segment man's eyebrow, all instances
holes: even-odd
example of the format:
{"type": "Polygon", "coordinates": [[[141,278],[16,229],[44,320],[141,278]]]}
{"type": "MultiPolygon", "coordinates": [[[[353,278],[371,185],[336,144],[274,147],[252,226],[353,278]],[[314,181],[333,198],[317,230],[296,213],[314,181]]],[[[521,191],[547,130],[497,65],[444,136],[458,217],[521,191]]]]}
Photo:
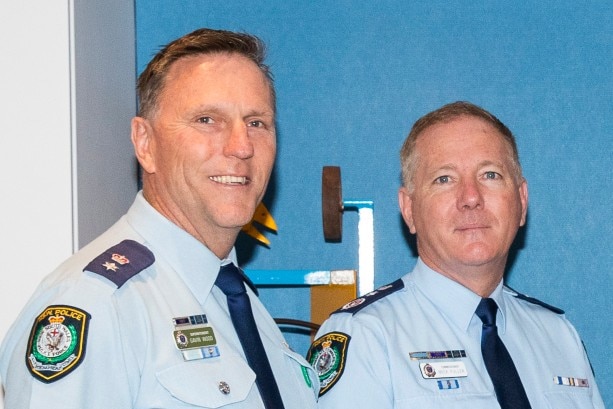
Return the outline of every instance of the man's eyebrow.
{"type": "Polygon", "coordinates": [[[248,111],[245,117],[249,117],[258,116],[265,117],[274,118],[274,112],[271,110],[257,110],[256,109],[248,111]]]}
{"type": "Polygon", "coordinates": [[[481,168],[491,166],[497,167],[502,169],[506,169],[504,162],[500,161],[486,160],[479,162],[478,167],[481,168]]]}
{"type": "Polygon", "coordinates": [[[194,115],[198,115],[202,114],[209,113],[219,114],[223,112],[223,108],[220,106],[212,104],[204,104],[202,105],[194,106],[189,110],[190,114],[194,115]]]}
{"type": "Polygon", "coordinates": [[[441,171],[452,171],[457,170],[457,166],[451,163],[446,163],[448,164],[445,164],[438,166],[431,171],[430,173],[437,173],[441,171]]]}
{"type": "MultiPolygon", "coordinates": [[[[205,104],[196,106],[189,110],[191,115],[197,115],[209,113],[222,115],[226,111],[223,106],[223,104],[205,104]]],[[[271,118],[275,117],[274,111],[271,109],[250,109],[243,117],[245,118],[257,116],[271,118]]]]}
{"type": "MultiPolygon", "coordinates": [[[[508,170],[508,167],[505,166],[504,162],[500,161],[488,160],[483,160],[477,164],[477,169],[481,169],[487,167],[495,167],[501,169],[508,170]]],[[[458,166],[452,163],[446,163],[436,167],[429,171],[428,170],[428,175],[434,175],[441,172],[450,171],[456,171],[458,168],[458,166]]]]}

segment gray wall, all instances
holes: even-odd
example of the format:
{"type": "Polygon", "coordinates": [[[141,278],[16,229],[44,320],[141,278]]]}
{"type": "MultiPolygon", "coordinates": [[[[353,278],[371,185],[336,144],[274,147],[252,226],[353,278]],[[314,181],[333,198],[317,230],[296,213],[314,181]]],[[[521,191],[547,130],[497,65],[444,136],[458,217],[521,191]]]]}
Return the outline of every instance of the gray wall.
{"type": "Polygon", "coordinates": [[[137,190],[137,165],[130,140],[130,121],[136,111],[135,82],[135,35],[134,2],[130,0],[112,0],[108,1],[74,1],[74,51],[75,55],[74,96],[76,138],[78,233],[78,248],[82,247],[111,225],[129,207],[137,190]]]}

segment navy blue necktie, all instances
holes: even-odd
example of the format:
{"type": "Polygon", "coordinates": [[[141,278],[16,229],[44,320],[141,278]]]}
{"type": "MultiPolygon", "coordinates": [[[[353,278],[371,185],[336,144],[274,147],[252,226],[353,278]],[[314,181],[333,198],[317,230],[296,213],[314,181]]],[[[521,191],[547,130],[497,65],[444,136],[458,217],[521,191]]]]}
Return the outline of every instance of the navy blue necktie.
{"type": "Polygon", "coordinates": [[[493,383],[497,399],[502,409],[530,409],[531,407],[520,378],[511,357],[502,341],[498,335],[496,323],[496,316],[498,307],[495,301],[490,298],[483,298],[480,302],[476,310],[476,314],[481,320],[483,324],[482,329],[481,348],[484,361],[488,372],[493,383]]]}
{"type": "Polygon", "coordinates": [[[249,365],[256,374],[256,384],[266,409],[284,409],[283,402],[255,322],[250,302],[244,283],[244,276],[234,264],[229,264],[221,267],[215,284],[227,297],[230,316],[244,351],[249,365]]]}

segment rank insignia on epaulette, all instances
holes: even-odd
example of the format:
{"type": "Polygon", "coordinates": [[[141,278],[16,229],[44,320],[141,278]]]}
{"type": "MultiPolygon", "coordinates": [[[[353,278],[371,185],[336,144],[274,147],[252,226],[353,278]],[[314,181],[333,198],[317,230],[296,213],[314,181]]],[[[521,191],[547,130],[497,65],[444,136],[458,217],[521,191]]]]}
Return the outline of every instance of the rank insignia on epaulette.
{"type": "Polygon", "coordinates": [[[505,284],[504,290],[509,293],[513,296],[519,299],[545,308],[557,314],[564,314],[564,310],[548,304],[535,298],[528,296],[517,291],[505,284]]]}
{"type": "Polygon", "coordinates": [[[31,374],[37,379],[47,384],[56,381],[67,375],[79,366],[85,355],[87,340],[87,334],[90,316],[87,312],[71,306],[59,305],[54,305],[46,308],[35,320],[30,334],[26,356],[26,364],[31,374]]]}
{"type": "Polygon", "coordinates": [[[389,284],[385,285],[347,303],[337,310],[332,312],[332,314],[344,312],[349,312],[354,314],[369,305],[391,294],[404,288],[404,283],[401,278],[389,284]]]}
{"type": "Polygon", "coordinates": [[[90,262],[84,269],[84,271],[90,271],[107,278],[120,287],[131,278],[143,270],[152,265],[155,260],[153,253],[145,246],[133,240],[125,240],[110,248],[90,262]]]}
{"type": "Polygon", "coordinates": [[[307,360],[312,366],[318,375],[320,382],[320,386],[319,397],[324,394],[339,380],[344,370],[348,345],[351,337],[346,334],[338,332],[333,332],[326,334],[314,341],[307,355],[307,360]]]}

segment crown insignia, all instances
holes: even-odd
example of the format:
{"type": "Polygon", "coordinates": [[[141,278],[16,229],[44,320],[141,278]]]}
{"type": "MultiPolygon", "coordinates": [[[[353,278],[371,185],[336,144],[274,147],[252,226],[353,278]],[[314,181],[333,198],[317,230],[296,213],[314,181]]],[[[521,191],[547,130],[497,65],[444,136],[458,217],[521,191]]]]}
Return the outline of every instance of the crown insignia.
{"type": "Polygon", "coordinates": [[[52,324],[62,324],[65,319],[65,317],[60,315],[54,315],[56,316],[52,316],[49,318],[49,322],[52,324]]]}
{"type": "Polygon", "coordinates": [[[111,256],[112,260],[122,265],[126,264],[130,262],[128,258],[123,255],[115,253],[111,256]]]}

